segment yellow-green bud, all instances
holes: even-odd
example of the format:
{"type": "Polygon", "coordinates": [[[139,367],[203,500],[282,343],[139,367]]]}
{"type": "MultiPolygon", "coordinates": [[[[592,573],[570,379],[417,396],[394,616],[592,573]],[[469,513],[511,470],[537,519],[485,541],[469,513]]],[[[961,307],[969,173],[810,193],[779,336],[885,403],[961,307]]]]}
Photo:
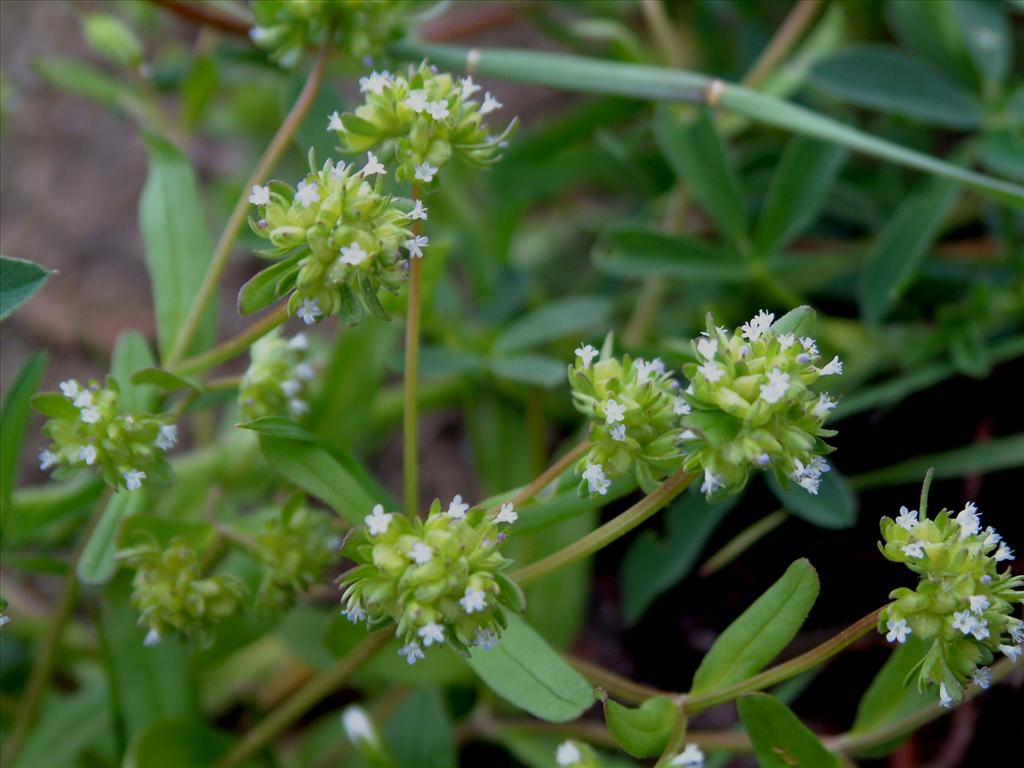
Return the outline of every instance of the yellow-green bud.
{"type": "Polygon", "coordinates": [[[284,507],[280,516],[267,522],[255,538],[255,554],[262,567],[263,577],[257,596],[257,602],[270,612],[290,607],[298,593],[306,590],[321,579],[325,570],[335,555],[331,545],[327,518],[323,513],[312,511],[304,505],[301,498],[297,498],[284,507]]]}
{"type": "Polygon", "coordinates": [[[308,340],[303,333],[286,340],[276,328],[251,346],[250,352],[251,362],[239,386],[239,403],[243,415],[249,420],[267,416],[286,416],[299,417],[308,410],[306,395],[310,380],[314,377],[315,371],[309,361],[308,340]]]}
{"type": "Polygon", "coordinates": [[[128,68],[137,68],[142,60],[142,46],[135,34],[127,25],[118,18],[108,14],[97,13],[86,16],[84,27],[84,32],[87,42],[95,51],[115,64],[128,68]]]}

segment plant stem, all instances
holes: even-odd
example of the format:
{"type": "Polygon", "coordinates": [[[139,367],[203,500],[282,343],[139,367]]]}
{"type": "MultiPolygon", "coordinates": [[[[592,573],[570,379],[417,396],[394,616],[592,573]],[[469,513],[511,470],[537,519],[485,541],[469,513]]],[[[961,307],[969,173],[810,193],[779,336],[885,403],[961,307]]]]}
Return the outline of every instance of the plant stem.
{"type": "Polygon", "coordinates": [[[688,720],[686,712],[680,699],[678,703],[678,711],[674,725],[672,730],[660,757],[657,762],[655,768],[661,768],[668,765],[670,760],[682,749],[687,733],[688,720]]]}
{"type": "Polygon", "coordinates": [[[698,575],[702,577],[710,576],[734,560],[751,546],[783,523],[790,516],[783,508],[770,514],[746,528],[709,558],[699,569],[698,575]]]}
{"type": "MultiPolygon", "coordinates": [[[[410,274],[408,291],[404,367],[403,456],[403,473],[406,513],[410,516],[417,516],[419,508],[419,477],[417,391],[419,359],[419,345],[421,310],[422,259],[410,255],[410,274]]],[[[421,224],[417,219],[412,226],[413,237],[419,236],[421,224]]],[[[413,186],[412,199],[419,199],[418,187],[413,186]]]]}
{"type": "Polygon", "coordinates": [[[542,577],[581,560],[598,551],[639,525],[670,502],[690,484],[698,475],[681,469],[670,477],[656,490],[619,515],[582,538],[547,557],[512,573],[510,577],[521,586],[525,586],[542,577]]]}
{"type": "Polygon", "coordinates": [[[195,335],[208,305],[216,293],[223,273],[238,235],[245,221],[250,207],[248,196],[250,187],[264,182],[290,142],[314,101],[325,71],[327,59],[332,48],[332,34],[328,31],[311,70],[296,101],[269,144],[246,182],[217,244],[200,288],[164,365],[172,370],[185,354],[195,335]]]}
{"type": "MultiPolygon", "coordinates": [[[[536,478],[527,485],[520,489],[505,502],[519,505],[531,499],[560,477],[562,473],[568,469],[584,454],[589,450],[590,444],[588,440],[584,439],[556,461],[536,478]]],[[[501,505],[497,505],[487,512],[496,512],[501,505]]]]}
{"type": "Polygon", "coordinates": [[[816,16],[821,6],[820,0],[798,0],[767,46],[743,79],[743,84],[748,87],[756,88],[786,56],[803,35],[816,16]]]}
{"type": "Polygon", "coordinates": [[[620,701],[630,704],[638,705],[651,698],[658,697],[679,697],[678,693],[667,692],[632,681],[591,662],[569,654],[563,654],[564,658],[591,683],[606,690],[610,694],[620,701]]]}
{"type": "Polygon", "coordinates": [[[287,304],[282,304],[271,312],[264,315],[256,322],[235,336],[222,342],[215,347],[201,354],[180,362],[172,371],[177,375],[188,375],[206,370],[246,352],[253,343],[283,323],[288,319],[287,304]]]}
{"type": "Polygon", "coordinates": [[[259,723],[220,760],[217,768],[227,768],[241,763],[267,745],[289,726],[324,698],[342,685],[352,673],[367,661],[391,639],[394,632],[390,629],[383,629],[370,635],[333,666],[319,674],[278,707],[259,723]]]}

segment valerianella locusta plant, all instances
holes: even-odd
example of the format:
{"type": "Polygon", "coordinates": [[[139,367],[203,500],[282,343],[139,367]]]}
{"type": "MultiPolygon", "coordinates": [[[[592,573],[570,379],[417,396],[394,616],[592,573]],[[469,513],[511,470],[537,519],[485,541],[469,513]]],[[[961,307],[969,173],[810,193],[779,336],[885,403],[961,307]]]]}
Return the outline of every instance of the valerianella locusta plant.
{"type": "Polygon", "coordinates": [[[949,707],[963,699],[964,688],[972,682],[986,689],[992,676],[987,667],[999,653],[1015,661],[1021,656],[1024,637],[1024,622],[1013,616],[1016,604],[1024,604],[1024,577],[1011,575],[1013,552],[991,525],[983,529],[976,506],[969,502],[959,513],[944,509],[933,519],[903,506],[895,520],[884,516],[880,524],[883,541],[879,546],[887,559],[904,564],[920,578],[916,589],[901,587],[889,594],[894,601],[880,613],[879,629],[890,642],[904,643],[910,635],[931,644],[917,671],[919,688],[937,690],[941,705],[949,707]]]}
{"type": "Polygon", "coordinates": [[[115,489],[138,490],[145,482],[165,485],[171,481],[172,473],[164,454],[177,442],[177,427],[167,423],[166,418],[149,414],[118,414],[120,388],[114,378],[108,377],[103,388],[94,379],[85,387],[72,378],[60,384],[61,393],[44,393],[33,398],[32,405],[49,418],[42,430],[53,442],[39,454],[40,466],[44,471],[58,466],[57,474],[63,475],[69,470],[91,468],[99,471],[106,483],[115,489]]]}
{"type": "Polygon", "coordinates": [[[263,577],[256,598],[258,604],[269,613],[288,607],[293,604],[297,595],[322,579],[329,563],[334,559],[336,543],[331,541],[327,516],[306,507],[300,496],[285,505],[279,517],[269,520],[255,538],[255,555],[262,568],[263,577]]]}
{"type": "Polygon", "coordinates": [[[309,361],[308,339],[303,333],[286,340],[276,328],[251,346],[250,352],[251,362],[239,386],[239,402],[242,414],[249,420],[267,416],[302,416],[308,409],[306,395],[309,384],[315,374],[313,367],[309,361]]]}
{"type": "Polygon", "coordinates": [[[343,148],[352,152],[363,152],[383,143],[382,154],[397,160],[396,179],[416,184],[430,185],[440,169],[455,155],[475,165],[489,165],[499,160],[502,146],[517,124],[513,119],[499,135],[492,134],[484,122],[485,116],[501,108],[502,104],[488,92],[481,99],[477,95],[481,89],[469,76],[458,80],[448,73],[440,73],[424,63],[410,68],[407,75],[374,72],[359,81],[366,100],[353,114],[331,114],[328,128],[337,132],[343,148]]]}
{"type": "Polygon", "coordinates": [[[770,468],[785,487],[792,481],[816,495],[822,474],[830,469],[822,457],[833,449],[822,440],[836,434],[822,425],[836,402],[827,394],[811,389],[820,377],[843,373],[838,356],[822,366],[816,341],[809,336],[799,337],[793,333],[780,333],[771,325],[775,315],[763,311],[732,333],[715,325],[709,315],[706,331],[692,343],[699,362],[684,364],[683,371],[691,383],[682,394],[685,469],[704,472],[702,491],[710,498],[737,492],[743,487],[751,470],[770,468]]]}
{"type": "Polygon", "coordinates": [[[581,477],[579,489],[581,494],[606,494],[611,480],[633,472],[643,490],[650,491],[657,487],[657,482],[681,466],[683,456],[679,443],[682,432],[680,425],[681,407],[686,404],[678,397],[679,386],[660,360],[632,359],[627,355],[620,359],[610,356],[610,341],[601,354],[591,345],[583,344],[577,348],[575,362],[567,370],[575,407],[590,419],[589,439],[592,447],[576,466],[576,474],[581,477]]]}
{"type": "Polygon", "coordinates": [[[462,654],[471,647],[490,648],[497,642],[506,623],[504,609],[522,611],[525,603],[520,589],[502,573],[512,562],[501,554],[500,545],[508,535],[504,529],[518,518],[510,503],[493,516],[478,508],[472,510],[457,495],[444,511],[436,499],[425,520],[387,512],[378,504],[365,519],[365,525],[349,533],[341,552],[357,564],[341,577],[343,613],[355,623],[365,620],[371,628],[397,623],[396,634],[405,643],[400,651],[410,664],[423,657],[425,648],[446,643],[462,654]]]}

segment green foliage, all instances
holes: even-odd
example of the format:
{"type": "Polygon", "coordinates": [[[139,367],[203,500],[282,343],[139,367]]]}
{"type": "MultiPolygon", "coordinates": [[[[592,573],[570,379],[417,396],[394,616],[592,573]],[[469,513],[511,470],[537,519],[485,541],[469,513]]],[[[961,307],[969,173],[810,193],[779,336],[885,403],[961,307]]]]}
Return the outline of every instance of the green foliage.
{"type": "Polygon", "coordinates": [[[16,308],[31,298],[38,290],[42,288],[53,273],[30,261],[0,255],[0,321],[12,313],[16,308]]]}
{"type": "Polygon", "coordinates": [[[807,729],[785,705],[767,694],[754,694],[740,699],[738,705],[740,716],[753,744],[758,763],[763,768],[788,768],[795,766],[830,768],[838,765],[837,760],[811,731],[807,729]]]}

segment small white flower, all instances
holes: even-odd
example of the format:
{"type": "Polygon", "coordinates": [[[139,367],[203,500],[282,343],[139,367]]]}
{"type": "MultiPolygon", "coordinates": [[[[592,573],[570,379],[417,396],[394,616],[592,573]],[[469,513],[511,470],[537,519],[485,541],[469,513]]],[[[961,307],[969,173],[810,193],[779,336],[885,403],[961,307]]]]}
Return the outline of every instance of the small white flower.
{"type": "Polygon", "coordinates": [[[361,742],[376,743],[377,739],[372,723],[364,709],[357,705],[351,705],[343,711],[341,717],[342,726],[350,742],[354,744],[361,742]]]}
{"type": "Polygon", "coordinates": [[[386,533],[393,516],[391,513],[385,513],[382,504],[376,504],[372,510],[372,514],[364,517],[364,521],[371,536],[386,533]]]}
{"type": "Polygon", "coordinates": [[[416,180],[424,181],[428,183],[432,181],[438,170],[438,168],[427,162],[424,162],[419,165],[415,166],[415,171],[414,176],[416,180]]]}
{"type": "Polygon", "coordinates": [[[355,603],[346,610],[341,613],[353,624],[357,624],[365,620],[367,615],[361,604],[355,603]]]}
{"type": "Polygon", "coordinates": [[[560,768],[570,768],[582,760],[582,756],[576,745],[570,741],[566,741],[559,745],[556,751],[556,762],[560,768]]]}
{"type": "Polygon", "coordinates": [[[518,518],[518,514],[514,510],[514,505],[510,502],[502,505],[500,509],[499,514],[495,517],[495,521],[499,523],[506,523],[511,524],[516,522],[518,518]]]}
{"type": "Polygon", "coordinates": [[[626,428],[624,424],[615,424],[609,431],[611,436],[615,441],[622,442],[626,441],[626,428]]]}
{"type": "Polygon", "coordinates": [[[150,629],[146,635],[144,641],[144,647],[156,647],[161,641],[161,634],[155,629],[150,629]]]}
{"type": "Polygon", "coordinates": [[[718,343],[717,339],[712,339],[704,337],[697,338],[697,350],[699,355],[707,360],[712,360],[717,353],[718,347],[718,343]]]}
{"type": "Polygon", "coordinates": [[[768,383],[760,385],[760,394],[762,399],[771,404],[779,402],[785,395],[789,386],[789,375],[776,368],[767,373],[768,383]]]}
{"type": "Polygon", "coordinates": [[[760,466],[768,466],[771,461],[771,455],[765,452],[763,452],[757,456],[756,461],[760,466]]]}
{"type": "Polygon", "coordinates": [[[318,299],[312,299],[306,298],[302,303],[296,313],[299,318],[307,325],[313,324],[322,314],[318,299]]]}
{"type": "Polygon", "coordinates": [[[712,495],[716,490],[724,485],[722,477],[714,473],[709,470],[705,469],[704,478],[701,488],[701,492],[708,496],[712,495]]]}
{"type": "Polygon", "coordinates": [[[481,649],[484,651],[488,651],[495,647],[498,643],[498,637],[491,630],[483,629],[477,629],[474,641],[473,646],[481,649]]]}
{"type": "Polygon", "coordinates": [[[1019,622],[1009,629],[1010,636],[1013,641],[1018,644],[1024,641],[1024,624],[1019,622]]]}
{"type": "Polygon", "coordinates": [[[971,680],[980,688],[984,690],[989,688],[992,678],[992,673],[990,669],[986,667],[981,667],[976,670],[971,680]]]}
{"type": "Polygon", "coordinates": [[[597,493],[601,495],[606,495],[611,483],[607,478],[601,465],[597,464],[588,464],[581,477],[588,482],[588,492],[592,494],[597,493]]]}
{"type": "Polygon", "coordinates": [[[494,97],[491,93],[486,92],[484,101],[479,110],[481,115],[485,115],[502,108],[503,104],[494,97]]]}
{"type": "Polygon", "coordinates": [[[450,115],[448,104],[444,99],[427,103],[426,112],[435,120],[443,120],[450,115]]]}
{"type": "Polygon", "coordinates": [[[81,419],[84,423],[90,424],[98,422],[101,417],[99,410],[93,407],[87,407],[82,409],[80,413],[81,419]]]}
{"type": "Polygon", "coordinates": [[[975,619],[974,624],[971,630],[971,634],[976,640],[981,641],[986,640],[990,635],[990,631],[987,622],[983,619],[975,619]]]}
{"type": "Polygon", "coordinates": [[[960,631],[966,636],[972,633],[978,620],[967,610],[959,611],[953,613],[952,627],[960,631]]]}
{"type": "Polygon", "coordinates": [[[340,262],[349,265],[356,266],[364,262],[369,256],[368,252],[357,242],[351,244],[340,249],[340,262]]]}
{"type": "Polygon", "coordinates": [[[696,744],[691,743],[686,745],[685,750],[670,761],[669,766],[685,768],[703,768],[705,759],[704,754],[696,744]]]}
{"type": "Polygon", "coordinates": [[[308,404],[306,401],[296,398],[294,398],[289,401],[288,406],[293,415],[300,416],[308,412],[309,408],[308,404]]]}
{"type": "Polygon", "coordinates": [[[380,73],[374,71],[368,76],[361,77],[359,80],[360,92],[364,93],[368,91],[380,95],[386,87],[391,83],[391,74],[386,70],[380,73]]]}
{"type": "Polygon", "coordinates": [[[404,102],[407,107],[418,114],[427,109],[426,93],[422,90],[418,89],[410,91],[408,96],[404,102]]]}
{"type": "Polygon", "coordinates": [[[97,455],[97,451],[94,445],[89,444],[80,448],[78,455],[78,459],[85,462],[86,464],[91,466],[95,462],[97,455]]]}
{"type": "Polygon", "coordinates": [[[899,514],[895,521],[898,525],[908,531],[913,530],[919,523],[919,518],[917,510],[910,510],[905,506],[901,506],[899,514]]]}
{"type": "Polygon", "coordinates": [[[905,619],[896,620],[889,620],[887,624],[889,630],[886,636],[887,642],[897,642],[901,644],[905,643],[907,638],[913,632],[905,619]]]}
{"type": "Polygon", "coordinates": [[[843,370],[843,364],[837,354],[832,360],[823,367],[819,369],[819,375],[825,376],[830,375],[842,374],[843,370]]]}
{"type": "Polygon", "coordinates": [[[782,334],[777,337],[778,341],[782,350],[786,350],[796,342],[796,337],[792,334],[782,334]]]}
{"type": "Polygon", "coordinates": [[[608,399],[603,405],[607,425],[623,421],[624,417],[625,407],[613,399],[608,399]]]}
{"type": "Polygon", "coordinates": [[[962,540],[970,536],[978,533],[980,529],[980,516],[977,512],[977,506],[969,501],[965,506],[963,510],[958,513],[955,519],[960,528],[960,533],[959,538],[962,540]]]}
{"type": "Polygon", "coordinates": [[[992,526],[988,526],[985,530],[985,538],[982,543],[985,548],[989,548],[994,547],[1001,542],[1002,538],[992,526]]]}
{"type": "Polygon", "coordinates": [[[78,382],[74,379],[70,379],[64,381],[59,384],[59,387],[63,395],[68,398],[74,400],[80,389],[78,382]]]}
{"type": "Polygon", "coordinates": [[[287,347],[290,349],[302,351],[308,349],[308,339],[304,333],[298,333],[288,341],[287,347]]]}
{"type": "Polygon", "coordinates": [[[675,415],[689,415],[693,409],[688,402],[682,397],[676,397],[673,406],[673,411],[675,415]]]}
{"type": "Polygon", "coordinates": [[[339,160],[331,169],[331,178],[334,180],[339,180],[343,178],[346,172],[347,164],[339,160]]]}
{"type": "Polygon", "coordinates": [[[903,546],[902,551],[907,557],[920,559],[924,557],[924,547],[923,542],[917,541],[913,541],[903,546]]]}
{"type": "MultiPolygon", "coordinates": [[[[651,377],[658,374],[658,362],[653,361],[648,362],[638,358],[634,363],[634,368],[636,371],[636,381],[641,386],[645,385],[650,381],[651,377]]],[[[660,368],[664,368],[663,363],[660,368]]]]}
{"type": "Polygon", "coordinates": [[[399,649],[398,654],[405,657],[408,664],[411,665],[415,664],[417,660],[425,658],[424,652],[418,643],[411,642],[399,649]]]}
{"type": "Polygon", "coordinates": [[[367,152],[367,159],[366,163],[360,172],[364,178],[376,174],[386,175],[387,172],[385,166],[381,163],[373,152],[367,152]]]}
{"type": "Polygon", "coordinates": [[[695,440],[700,438],[694,430],[687,429],[682,432],[679,437],[680,441],[695,440]]]}
{"type": "Polygon", "coordinates": [[[344,132],[345,129],[343,125],[341,117],[337,111],[333,111],[328,118],[328,131],[333,131],[344,132]]]}
{"type": "Polygon", "coordinates": [[[0,627],[6,626],[10,621],[10,617],[0,611],[0,627]]]}
{"type": "Polygon", "coordinates": [[[582,360],[583,367],[589,367],[594,359],[599,355],[598,350],[589,344],[583,344],[575,349],[575,355],[582,360]]]}
{"type": "Polygon", "coordinates": [[[486,606],[486,596],[483,591],[477,590],[472,587],[467,587],[465,591],[464,596],[460,598],[459,603],[467,614],[471,614],[478,611],[483,611],[486,606]]]}
{"type": "Polygon", "coordinates": [[[830,411],[836,407],[837,401],[831,399],[828,393],[821,393],[817,402],[812,409],[812,415],[817,418],[825,419],[830,411]]]}
{"type": "Polygon", "coordinates": [[[47,470],[59,462],[59,456],[48,449],[43,449],[38,455],[41,470],[47,470]]]}
{"type": "Polygon", "coordinates": [[[715,362],[709,361],[698,367],[698,371],[709,383],[715,383],[721,379],[725,372],[724,368],[715,362]]]}
{"type": "Polygon", "coordinates": [[[428,210],[420,199],[415,200],[413,209],[407,214],[407,218],[413,220],[427,220],[428,216],[427,215],[428,210]]]}
{"type": "Polygon", "coordinates": [[[417,564],[422,565],[430,561],[433,557],[433,551],[425,542],[417,541],[412,545],[408,554],[409,558],[417,564]]]}
{"type": "Polygon", "coordinates": [[[302,385],[296,380],[289,379],[284,381],[280,384],[281,389],[286,396],[290,398],[298,394],[302,385]]]}
{"type": "Polygon", "coordinates": [[[975,614],[981,614],[990,607],[990,601],[985,595],[970,595],[968,599],[970,607],[970,611],[975,614]]]}
{"type": "Polygon", "coordinates": [[[320,198],[317,182],[298,181],[295,198],[304,208],[307,208],[315,202],[319,202],[320,198]]]}
{"type": "Polygon", "coordinates": [[[1000,644],[997,649],[1014,663],[1020,658],[1022,651],[1021,645],[1014,645],[1012,646],[1000,644]]]}
{"type": "Polygon", "coordinates": [[[660,375],[665,374],[667,369],[665,364],[660,358],[656,358],[649,363],[651,372],[655,374],[660,375]]]}
{"type": "Polygon", "coordinates": [[[89,407],[93,405],[93,394],[90,390],[84,389],[78,392],[73,399],[73,403],[76,407],[81,408],[89,407]]]}
{"type": "Polygon", "coordinates": [[[424,235],[418,235],[405,241],[404,246],[409,252],[410,258],[423,258],[423,247],[429,246],[429,238],[424,235]]]}
{"type": "Polygon", "coordinates": [[[461,99],[469,99],[472,95],[481,90],[481,86],[475,83],[470,76],[468,76],[460,79],[461,91],[461,99]]]}
{"type": "Polygon", "coordinates": [[[126,489],[130,491],[141,488],[142,480],[146,478],[146,472],[139,470],[132,469],[124,472],[123,477],[125,481],[126,489]]]}
{"type": "Polygon", "coordinates": [[[749,341],[754,342],[758,341],[761,337],[770,327],[774,319],[774,313],[769,313],[765,310],[760,310],[759,313],[748,322],[742,325],[742,336],[749,341]]]}
{"type": "Polygon", "coordinates": [[[1014,551],[1003,541],[999,546],[999,547],[994,556],[996,562],[1000,562],[1014,559],[1014,551]]]}
{"type": "Polygon", "coordinates": [[[269,204],[270,200],[270,190],[269,186],[252,185],[251,192],[248,198],[248,202],[253,205],[262,206],[269,204]]]}
{"type": "Polygon", "coordinates": [[[808,358],[813,358],[818,356],[819,352],[815,339],[808,336],[800,338],[801,345],[807,354],[808,358]]]}
{"type": "Polygon", "coordinates": [[[470,505],[463,502],[462,496],[460,494],[456,494],[450,503],[446,513],[450,518],[460,520],[465,519],[466,514],[470,507],[470,505]]]}
{"type": "Polygon", "coordinates": [[[155,441],[156,447],[165,451],[169,450],[176,445],[178,438],[176,425],[162,425],[155,441]]]}
{"type": "Polygon", "coordinates": [[[417,633],[423,641],[424,646],[429,647],[434,643],[441,644],[444,642],[444,630],[442,626],[434,622],[430,622],[419,629],[417,633]]]}
{"type": "Polygon", "coordinates": [[[940,685],[939,695],[941,707],[947,709],[951,708],[953,704],[953,699],[949,694],[945,683],[943,681],[940,685]]]}

